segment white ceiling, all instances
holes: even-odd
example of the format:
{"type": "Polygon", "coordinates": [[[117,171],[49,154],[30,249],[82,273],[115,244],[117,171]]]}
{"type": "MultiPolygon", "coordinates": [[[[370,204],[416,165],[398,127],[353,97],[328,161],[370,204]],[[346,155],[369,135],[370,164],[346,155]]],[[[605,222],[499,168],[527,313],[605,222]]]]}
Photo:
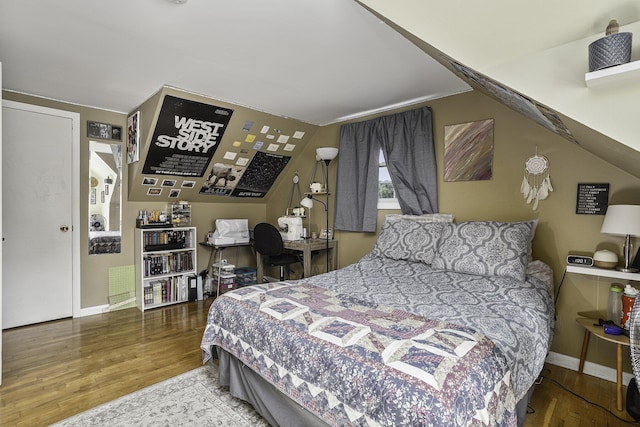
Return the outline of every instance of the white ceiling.
{"type": "Polygon", "coordinates": [[[470,90],[466,84],[352,0],[191,0],[181,5],[165,0],[18,0],[0,0],[0,60],[2,64],[4,89],[128,114],[165,85],[211,97],[216,99],[316,125],[322,125],[470,90]]]}
{"type": "MultiPolygon", "coordinates": [[[[468,86],[353,0],[190,0],[181,5],[165,0],[0,0],[0,56],[4,89],[125,113],[131,112],[165,85],[311,124],[323,125],[469,90],[468,86]]],[[[602,31],[612,16],[623,25],[640,19],[640,0],[540,0],[536,2],[520,0],[452,0],[433,2],[418,0],[359,0],[443,52],[481,73],[602,31]]]]}

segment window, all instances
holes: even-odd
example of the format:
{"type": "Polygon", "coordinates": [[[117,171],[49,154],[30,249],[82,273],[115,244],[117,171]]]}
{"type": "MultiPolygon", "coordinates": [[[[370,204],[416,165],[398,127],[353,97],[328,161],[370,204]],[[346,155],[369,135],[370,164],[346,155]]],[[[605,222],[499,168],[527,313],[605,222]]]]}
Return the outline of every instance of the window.
{"type": "Polygon", "coordinates": [[[396,196],[386,164],[382,150],[379,153],[379,167],[378,190],[378,209],[400,209],[399,203],[396,196]]]}

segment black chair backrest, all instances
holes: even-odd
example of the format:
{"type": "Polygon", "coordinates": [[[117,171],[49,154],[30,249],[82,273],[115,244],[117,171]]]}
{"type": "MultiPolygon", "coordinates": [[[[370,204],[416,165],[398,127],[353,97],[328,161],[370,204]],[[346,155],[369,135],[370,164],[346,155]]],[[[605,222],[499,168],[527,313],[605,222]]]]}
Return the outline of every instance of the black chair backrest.
{"type": "Polygon", "coordinates": [[[276,256],[282,254],[284,251],[284,244],[279,230],[272,224],[263,222],[258,224],[254,228],[254,244],[255,250],[264,256],[276,256]]]}

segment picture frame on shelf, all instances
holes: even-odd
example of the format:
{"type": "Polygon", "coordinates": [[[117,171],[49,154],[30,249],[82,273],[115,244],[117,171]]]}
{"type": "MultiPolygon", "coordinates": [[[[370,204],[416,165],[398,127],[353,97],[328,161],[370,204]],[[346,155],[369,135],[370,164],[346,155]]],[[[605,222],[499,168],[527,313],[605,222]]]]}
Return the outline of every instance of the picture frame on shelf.
{"type": "Polygon", "coordinates": [[[113,140],[121,141],[122,137],[122,127],[109,124],[91,121],[87,121],[87,137],[92,138],[106,139],[113,140]]]}
{"type": "Polygon", "coordinates": [[[328,229],[328,238],[327,235],[327,230],[326,228],[322,228],[319,237],[321,239],[327,239],[332,240],[333,238],[333,229],[331,228],[328,229]]]}

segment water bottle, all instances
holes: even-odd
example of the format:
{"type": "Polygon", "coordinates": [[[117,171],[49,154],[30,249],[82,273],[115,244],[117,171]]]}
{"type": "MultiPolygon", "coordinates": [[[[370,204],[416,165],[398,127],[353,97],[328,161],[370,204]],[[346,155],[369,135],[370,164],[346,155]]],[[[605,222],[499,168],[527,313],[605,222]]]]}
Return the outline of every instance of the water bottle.
{"type": "Polygon", "coordinates": [[[635,299],[639,291],[628,284],[625,287],[624,292],[622,298],[622,318],[621,323],[623,328],[629,329],[629,325],[628,322],[631,311],[635,302],[635,299]]]}
{"type": "Polygon", "coordinates": [[[618,283],[612,283],[609,289],[609,293],[607,309],[607,320],[613,321],[616,325],[620,324],[622,316],[622,304],[623,286],[618,283]]]}

